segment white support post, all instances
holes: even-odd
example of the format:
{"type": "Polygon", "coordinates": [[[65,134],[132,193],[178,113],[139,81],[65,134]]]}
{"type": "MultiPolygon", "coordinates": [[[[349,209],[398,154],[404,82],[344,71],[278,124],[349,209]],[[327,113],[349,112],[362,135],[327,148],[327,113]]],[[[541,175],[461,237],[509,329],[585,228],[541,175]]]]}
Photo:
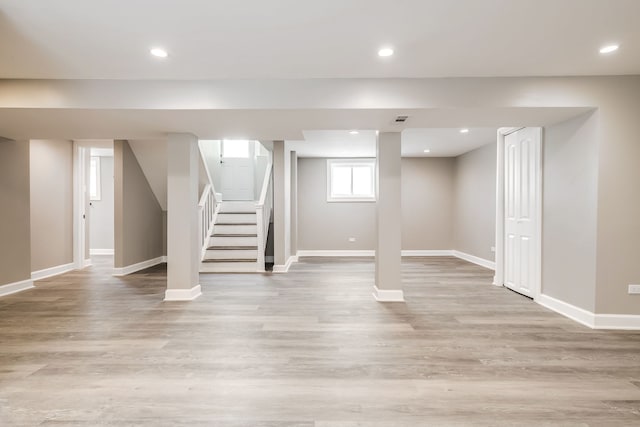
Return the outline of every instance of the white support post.
{"type": "Polygon", "coordinates": [[[198,203],[199,153],[197,136],[190,134],[170,134],[167,141],[168,163],[168,185],[167,190],[168,200],[167,245],[168,254],[167,289],[165,295],[165,301],[185,301],[192,300],[201,295],[201,288],[199,284],[199,265],[200,259],[198,203]]]}
{"type": "Polygon", "coordinates": [[[380,133],[377,138],[377,165],[376,169],[377,183],[376,205],[377,217],[376,229],[377,233],[376,243],[374,296],[377,301],[384,302],[400,302],[404,301],[401,272],[401,220],[402,216],[401,203],[401,135],[398,131],[393,133],[380,133]]]}

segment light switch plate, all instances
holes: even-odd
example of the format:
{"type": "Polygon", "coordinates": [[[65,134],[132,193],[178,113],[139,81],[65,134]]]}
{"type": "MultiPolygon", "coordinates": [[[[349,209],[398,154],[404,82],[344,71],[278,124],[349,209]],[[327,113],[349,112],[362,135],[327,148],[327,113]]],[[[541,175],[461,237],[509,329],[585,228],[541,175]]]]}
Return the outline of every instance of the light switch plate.
{"type": "Polygon", "coordinates": [[[640,284],[630,284],[628,288],[628,293],[631,294],[640,294],[640,284]]]}
{"type": "Polygon", "coordinates": [[[356,240],[356,238],[354,237],[349,237],[348,241],[351,242],[355,242],[356,240]]]}

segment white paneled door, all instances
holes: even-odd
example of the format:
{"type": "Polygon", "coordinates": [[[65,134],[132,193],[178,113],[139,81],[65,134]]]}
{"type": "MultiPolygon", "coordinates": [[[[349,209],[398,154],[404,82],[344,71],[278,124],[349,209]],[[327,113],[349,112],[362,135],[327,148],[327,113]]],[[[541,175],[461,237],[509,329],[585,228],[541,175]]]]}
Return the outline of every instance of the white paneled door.
{"type": "Polygon", "coordinates": [[[541,147],[541,128],[524,128],[509,134],[505,137],[504,158],[504,219],[504,285],[509,288],[528,297],[535,298],[538,291],[539,275],[539,208],[540,199],[541,147]]]}
{"type": "Polygon", "coordinates": [[[231,201],[254,200],[254,145],[252,141],[236,140],[225,140],[222,142],[221,171],[221,189],[223,200],[231,201]]]}

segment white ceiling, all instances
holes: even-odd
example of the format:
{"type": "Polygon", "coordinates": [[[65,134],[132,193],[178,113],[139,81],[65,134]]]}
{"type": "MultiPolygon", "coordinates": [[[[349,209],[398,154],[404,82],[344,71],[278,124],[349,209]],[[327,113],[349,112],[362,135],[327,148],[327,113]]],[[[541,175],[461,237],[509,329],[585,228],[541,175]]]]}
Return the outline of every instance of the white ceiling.
{"type": "Polygon", "coordinates": [[[125,79],[303,78],[511,76],[639,74],[640,70],[640,1],[636,0],[330,0],[317,1],[281,0],[216,1],[212,0],[100,0],[0,0],[0,78],[125,79]],[[622,44],[619,53],[603,57],[598,52],[598,47],[613,42],[622,44]],[[147,54],[152,46],[163,46],[169,51],[170,57],[161,61],[147,54]],[[375,52],[384,45],[391,45],[397,54],[390,58],[379,58],[375,52]]]}
{"type": "MultiPolygon", "coordinates": [[[[424,129],[405,129],[402,133],[402,142],[401,151],[403,157],[454,157],[495,141],[497,128],[470,128],[469,133],[461,134],[459,128],[426,128],[424,129]],[[429,149],[430,153],[424,153],[424,149],[429,149]]],[[[288,141],[292,149],[296,151],[299,157],[376,157],[376,131],[370,130],[360,130],[356,136],[345,130],[315,130],[313,131],[304,131],[304,141],[288,141]]]]}

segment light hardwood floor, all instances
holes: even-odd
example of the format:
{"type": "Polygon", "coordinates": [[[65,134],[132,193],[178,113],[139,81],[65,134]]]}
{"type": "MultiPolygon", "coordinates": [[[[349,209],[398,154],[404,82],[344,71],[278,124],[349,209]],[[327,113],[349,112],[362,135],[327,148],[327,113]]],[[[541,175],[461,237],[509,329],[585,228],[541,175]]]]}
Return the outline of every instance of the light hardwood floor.
{"type": "Polygon", "coordinates": [[[162,303],[166,275],[162,266],[121,278],[111,277],[105,259],[93,267],[36,283],[36,289],[0,299],[0,426],[75,426],[79,425],[281,427],[490,426],[640,426],[640,332],[592,331],[505,289],[490,285],[492,272],[454,258],[414,258],[404,260],[405,303],[379,304],[372,299],[373,264],[370,259],[303,259],[286,274],[202,275],[203,296],[190,303],[162,303]]]}

